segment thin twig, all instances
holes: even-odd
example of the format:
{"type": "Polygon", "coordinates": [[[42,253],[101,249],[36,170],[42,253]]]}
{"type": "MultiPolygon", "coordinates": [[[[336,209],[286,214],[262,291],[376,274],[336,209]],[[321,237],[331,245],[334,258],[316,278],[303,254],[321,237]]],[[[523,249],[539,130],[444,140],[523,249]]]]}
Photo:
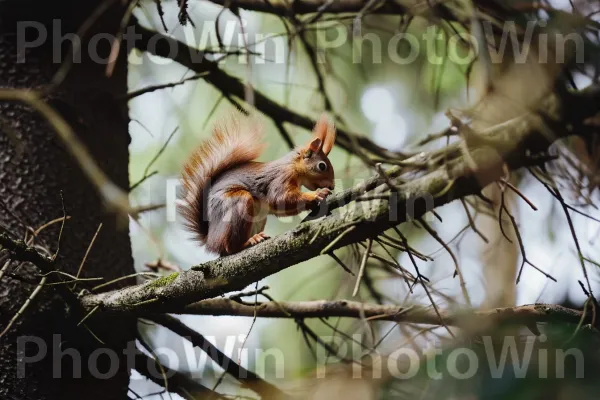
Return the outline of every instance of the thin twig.
{"type": "Polygon", "coordinates": [[[458,276],[463,296],[468,306],[471,308],[472,304],[466,288],[466,284],[456,256],[445,241],[440,237],[436,231],[432,228],[422,219],[418,220],[424,228],[437,242],[443,246],[451,257],[454,263],[455,267],[455,275],[458,276]]]}
{"type": "Polygon", "coordinates": [[[127,279],[134,277],[141,276],[151,278],[159,278],[162,276],[159,274],[148,272],[138,272],[140,273],[135,273],[120,277],[96,286],[90,289],[92,292],[121,281],[127,279]]]}
{"type": "Polygon", "coordinates": [[[329,253],[332,248],[346,235],[354,230],[357,227],[354,225],[348,228],[342,232],[335,238],[324,248],[321,250],[320,254],[323,255],[329,253]]]}
{"type": "Polygon", "coordinates": [[[503,178],[502,177],[501,181],[520,197],[535,211],[539,210],[538,209],[524,194],[509,181],[503,178]]]}
{"type": "Polygon", "coordinates": [[[474,220],[469,210],[464,198],[460,198],[461,204],[462,204],[469,222],[469,224],[471,228],[485,243],[489,243],[489,241],[485,235],[477,228],[474,220]]]}
{"type": "Polygon", "coordinates": [[[332,250],[331,252],[327,253],[330,257],[334,259],[338,265],[348,273],[354,276],[354,273],[338,258],[332,250]]]}
{"type": "Polygon", "coordinates": [[[67,214],[65,206],[63,193],[61,189],[60,193],[61,203],[62,207],[63,215],[59,232],[59,235],[57,241],[57,247],[55,252],[53,256],[52,255],[52,260],[56,260],[60,250],[60,246],[63,232],[64,228],[67,218],[67,214]]]}
{"type": "Polygon", "coordinates": [[[359,287],[364,274],[366,265],[369,257],[369,252],[370,254],[373,242],[373,239],[369,239],[367,242],[367,247],[363,255],[363,257],[360,265],[358,274],[352,296],[355,297],[358,293],[359,287]]]}
{"type": "Polygon", "coordinates": [[[47,279],[46,277],[43,277],[38,285],[17,312],[11,319],[5,328],[0,334],[0,338],[4,336],[10,329],[20,316],[25,312],[27,308],[32,302],[39,293],[44,286],[47,279]]]}
{"type": "Polygon", "coordinates": [[[82,324],[97,311],[100,307],[99,305],[95,307],[90,311],[90,312],[83,317],[83,319],[78,322],[77,326],[79,326],[82,324]]]}
{"type": "Polygon", "coordinates": [[[199,73],[176,82],[169,83],[165,84],[155,85],[140,89],[129,93],[123,97],[124,100],[129,101],[139,96],[159,90],[176,87],[190,81],[197,80],[205,76],[209,73],[207,72],[203,73],[199,73]]]}
{"type": "MultiPolygon", "coordinates": [[[[83,258],[80,264],[76,275],[75,278],[78,279],[82,271],[84,265],[91,250],[100,231],[104,223],[100,223],[94,235],[87,248],[83,258]]],[[[75,285],[74,285],[72,289],[75,289],[75,285]]]]}
{"type": "Polygon", "coordinates": [[[170,134],[165,142],[151,160],[145,168],[142,178],[140,180],[130,187],[130,191],[132,191],[147,179],[155,174],[155,172],[149,174],[149,171],[152,166],[158,159],[162,154],[177,131],[178,131],[179,127],[177,126],[170,134]]]}

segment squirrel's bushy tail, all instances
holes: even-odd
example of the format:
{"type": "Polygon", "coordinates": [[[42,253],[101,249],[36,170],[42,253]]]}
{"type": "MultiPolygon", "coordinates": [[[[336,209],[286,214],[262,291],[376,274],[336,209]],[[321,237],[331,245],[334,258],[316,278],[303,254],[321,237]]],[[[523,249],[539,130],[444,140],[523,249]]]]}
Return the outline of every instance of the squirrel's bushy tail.
{"type": "Polygon", "coordinates": [[[208,217],[205,203],[208,199],[206,191],[211,183],[222,173],[236,166],[253,161],[260,156],[264,148],[262,140],[262,130],[257,121],[235,115],[220,120],[213,128],[212,136],[198,147],[192,154],[184,166],[182,176],[184,192],[183,198],[179,203],[179,211],[186,221],[186,227],[195,234],[198,240],[204,244],[208,231],[208,217]]]}

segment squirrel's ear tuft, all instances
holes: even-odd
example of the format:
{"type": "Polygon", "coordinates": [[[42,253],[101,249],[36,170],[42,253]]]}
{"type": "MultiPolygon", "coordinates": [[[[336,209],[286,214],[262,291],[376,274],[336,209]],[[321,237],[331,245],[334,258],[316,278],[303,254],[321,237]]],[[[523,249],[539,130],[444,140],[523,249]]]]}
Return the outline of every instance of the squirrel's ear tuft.
{"type": "Polygon", "coordinates": [[[336,130],[335,125],[331,122],[325,117],[326,128],[325,129],[325,136],[323,140],[323,152],[327,155],[329,154],[334,145],[336,137],[336,130]]]}
{"type": "Polygon", "coordinates": [[[323,142],[325,142],[327,135],[329,120],[326,114],[324,112],[320,117],[315,126],[313,129],[313,135],[318,138],[323,142]]]}
{"type": "Polygon", "coordinates": [[[321,150],[322,145],[323,152],[327,155],[331,150],[335,142],[335,125],[330,121],[326,114],[322,113],[313,130],[313,134],[314,140],[318,139],[321,141],[317,150],[316,151],[321,150]]]}
{"type": "MultiPolygon", "coordinates": [[[[328,117],[325,113],[323,113],[313,129],[313,133],[314,137],[320,139],[322,147],[323,152],[327,155],[331,150],[335,142],[336,136],[336,130],[334,124],[330,122],[328,117]]],[[[321,147],[318,148],[321,149],[321,147]]]]}

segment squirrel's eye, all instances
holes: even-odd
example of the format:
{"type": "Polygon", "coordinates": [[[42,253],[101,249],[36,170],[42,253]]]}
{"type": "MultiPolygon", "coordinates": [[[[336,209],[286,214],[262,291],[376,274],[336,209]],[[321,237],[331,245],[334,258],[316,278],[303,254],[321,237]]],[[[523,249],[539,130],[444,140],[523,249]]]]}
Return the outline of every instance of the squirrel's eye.
{"type": "Polygon", "coordinates": [[[327,169],[327,164],[324,162],[322,161],[317,164],[317,169],[322,172],[326,171],[327,169]]]}

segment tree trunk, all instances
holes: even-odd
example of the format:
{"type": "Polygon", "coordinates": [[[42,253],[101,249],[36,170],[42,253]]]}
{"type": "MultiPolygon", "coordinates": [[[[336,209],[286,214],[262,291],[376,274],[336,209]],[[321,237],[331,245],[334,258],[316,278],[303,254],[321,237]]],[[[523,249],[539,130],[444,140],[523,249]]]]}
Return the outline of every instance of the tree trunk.
{"type": "MultiPolygon", "coordinates": [[[[107,213],[97,192],[84,175],[59,138],[44,118],[25,105],[0,100],[0,226],[23,238],[27,229],[35,229],[52,220],[63,216],[61,192],[68,217],[60,245],[57,268],[75,275],[99,224],[103,224],[83,267],[82,277],[103,277],[106,281],[134,272],[127,220],[107,213]]],[[[104,324],[93,315],[78,327],[81,317],[74,314],[54,288],[45,286],[0,341],[0,399],[122,399],[126,397],[130,369],[123,351],[135,332],[134,321],[117,321],[104,324]]],[[[111,77],[105,75],[106,64],[97,62],[99,58],[106,59],[110,51],[109,41],[104,38],[98,42],[96,59],[90,57],[87,41],[96,33],[117,34],[124,11],[121,2],[112,1],[115,6],[106,10],[84,37],[80,63],[74,64],[65,81],[46,99],[72,126],[100,166],[117,185],[128,189],[128,120],[126,104],[115,97],[127,92],[127,72],[126,55],[123,51],[111,77]]],[[[60,22],[62,35],[76,31],[102,1],[24,1],[0,0],[0,88],[37,88],[48,83],[61,64],[52,60],[62,51],[62,59],[66,58],[70,42],[65,40],[62,47],[53,43],[53,19],[56,28],[60,22]],[[49,36],[42,45],[27,50],[19,49],[18,21],[35,21],[44,24],[49,36]]],[[[0,283],[0,331],[4,329],[37,286],[14,278],[16,276],[38,283],[40,271],[32,265],[25,264],[16,271],[17,263],[12,263],[0,283]]],[[[43,230],[36,241],[53,252],[57,247],[60,222],[43,230]]],[[[37,27],[30,30],[27,40],[35,40],[37,27]]],[[[79,283],[78,290],[87,286],[79,283]]]]}

